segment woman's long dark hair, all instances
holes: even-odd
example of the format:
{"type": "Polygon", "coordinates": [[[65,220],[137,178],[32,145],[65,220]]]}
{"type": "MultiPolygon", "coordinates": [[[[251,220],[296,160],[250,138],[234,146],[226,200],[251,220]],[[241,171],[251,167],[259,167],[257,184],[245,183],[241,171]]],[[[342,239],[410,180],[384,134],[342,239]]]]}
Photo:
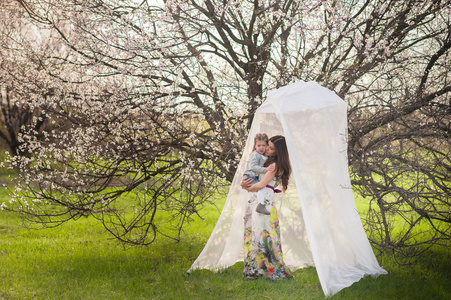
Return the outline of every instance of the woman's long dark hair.
{"type": "Polygon", "coordinates": [[[265,166],[269,166],[272,163],[276,163],[276,176],[281,177],[283,189],[287,189],[289,178],[291,174],[291,166],[287,147],[285,137],[280,135],[275,135],[268,140],[274,144],[276,151],[276,156],[269,157],[265,163],[265,166]]]}

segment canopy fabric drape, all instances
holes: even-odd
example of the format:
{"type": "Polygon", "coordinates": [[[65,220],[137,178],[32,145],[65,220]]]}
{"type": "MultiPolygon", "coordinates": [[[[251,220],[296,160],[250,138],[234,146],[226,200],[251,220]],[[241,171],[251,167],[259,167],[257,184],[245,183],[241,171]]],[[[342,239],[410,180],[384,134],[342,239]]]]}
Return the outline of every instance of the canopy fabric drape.
{"type": "Polygon", "coordinates": [[[365,233],[355,204],[348,171],[347,148],[347,104],[334,93],[314,82],[299,81],[268,93],[267,99],[256,111],[238,168],[230,188],[227,199],[215,228],[202,252],[190,268],[189,272],[198,269],[209,269],[215,271],[228,267],[243,259],[244,210],[248,195],[246,190],[241,189],[240,184],[248,156],[252,152],[253,140],[256,133],[265,132],[269,137],[280,134],[285,136],[293,172],[286,194],[278,194],[277,205],[280,221],[282,247],[285,262],[292,271],[308,266],[315,266],[323,290],[326,296],[330,296],[368,275],[376,276],[388,273],[379,266],[365,233]]]}

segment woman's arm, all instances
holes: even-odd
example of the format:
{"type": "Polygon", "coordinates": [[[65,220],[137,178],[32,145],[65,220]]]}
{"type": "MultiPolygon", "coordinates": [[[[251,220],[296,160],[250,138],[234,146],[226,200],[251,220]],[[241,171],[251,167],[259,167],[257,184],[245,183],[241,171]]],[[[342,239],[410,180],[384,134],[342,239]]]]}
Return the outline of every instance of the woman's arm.
{"type": "MultiPolygon", "coordinates": [[[[275,172],[276,174],[275,168],[271,171],[267,171],[261,181],[255,184],[251,185],[250,186],[250,182],[253,180],[246,179],[242,180],[241,183],[242,188],[245,189],[250,192],[255,192],[264,188],[265,188],[268,183],[275,177],[275,172]]],[[[271,166],[273,165],[275,164],[271,164],[271,166]]]]}

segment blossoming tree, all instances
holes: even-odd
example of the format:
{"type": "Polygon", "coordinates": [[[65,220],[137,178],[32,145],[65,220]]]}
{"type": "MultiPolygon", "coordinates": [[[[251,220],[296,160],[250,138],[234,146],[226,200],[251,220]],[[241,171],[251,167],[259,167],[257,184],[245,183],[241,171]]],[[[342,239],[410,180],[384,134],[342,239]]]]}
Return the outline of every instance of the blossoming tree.
{"type": "Polygon", "coordinates": [[[208,203],[225,182],[233,178],[253,113],[264,99],[267,91],[298,79],[317,81],[335,92],[349,104],[349,159],[354,188],[369,201],[369,210],[363,214],[371,241],[382,250],[391,249],[406,255],[405,249],[419,246],[417,235],[422,233],[425,221],[431,237],[422,242],[429,246],[449,238],[450,108],[449,51],[451,44],[450,4],[446,1],[352,1],[256,0],[252,1],[180,0],[153,1],[83,0],[10,0],[3,10],[4,24],[1,36],[1,78],[30,99],[35,107],[45,108],[43,113],[56,128],[42,132],[45,137],[38,139],[32,129],[22,135],[23,147],[31,155],[14,157],[13,165],[22,170],[22,182],[10,203],[3,203],[2,208],[20,211],[32,221],[55,225],[81,216],[94,215],[118,239],[131,244],[149,244],[160,234],[178,239],[183,223],[208,203]],[[34,27],[39,37],[16,30],[18,24],[34,27]],[[394,227],[400,216],[405,220],[402,230],[394,227]]]}

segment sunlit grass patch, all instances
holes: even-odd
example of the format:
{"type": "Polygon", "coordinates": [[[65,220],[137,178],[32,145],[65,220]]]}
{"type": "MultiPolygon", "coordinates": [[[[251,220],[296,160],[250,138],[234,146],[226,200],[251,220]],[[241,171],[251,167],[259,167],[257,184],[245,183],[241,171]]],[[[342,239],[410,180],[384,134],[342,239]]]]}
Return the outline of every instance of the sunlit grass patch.
{"type": "MultiPolygon", "coordinates": [[[[243,263],[238,263],[227,269],[216,273],[206,270],[195,270],[190,276],[186,273],[205,245],[215,225],[225,201],[223,196],[216,206],[207,206],[199,212],[202,218],[196,217],[184,227],[179,242],[160,236],[148,247],[125,247],[112,238],[94,217],[83,217],[75,221],[70,221],[57,228],[36,230],[30,230],[21,226],[20,215],[9,212],[0,212],[0,299],[229,299],[324,299],[315,268],[311,267],[295,271],[293,279],[274,282],[263,280],[242,280],[243,263]]],[[[338,293],[333,299],[448,299],[451,294],[451,261],[449,249],[436,247],[432,249],[415,264],[410,266],[399,266],[388,256],[383,256],[382,265],[390,274],[375,279],[367,277],[338,293]]],[[[366,201],[356,196],[356,203],[359,210],[365,210],[366,201]]],[[[0,201],[7,201],[9,197],[5,190],[0,190],[0,201]]],[[[131,192],[123,201],[131,201],[134,196],[131,192]]]]}

